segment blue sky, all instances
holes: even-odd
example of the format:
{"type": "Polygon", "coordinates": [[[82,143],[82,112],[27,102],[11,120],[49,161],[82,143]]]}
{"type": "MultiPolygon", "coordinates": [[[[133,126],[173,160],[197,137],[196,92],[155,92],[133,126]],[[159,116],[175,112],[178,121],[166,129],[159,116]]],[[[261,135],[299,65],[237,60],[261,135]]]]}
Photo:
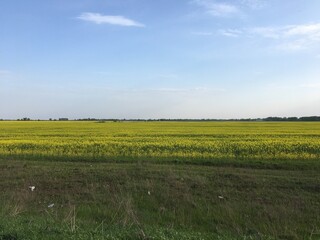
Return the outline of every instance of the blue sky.
{"type": "Polygon", "coordinates": [[[15,119],[25,117],[45,119],[62,117],[77,118],[93,117],[98,118],[247,118],[251,117],[320,115],[320,1],[316,0],[178,0],[174,1],[166,0],[153,1],[144,0],[11,0],[0,2],[0,118],[15,119]]]}

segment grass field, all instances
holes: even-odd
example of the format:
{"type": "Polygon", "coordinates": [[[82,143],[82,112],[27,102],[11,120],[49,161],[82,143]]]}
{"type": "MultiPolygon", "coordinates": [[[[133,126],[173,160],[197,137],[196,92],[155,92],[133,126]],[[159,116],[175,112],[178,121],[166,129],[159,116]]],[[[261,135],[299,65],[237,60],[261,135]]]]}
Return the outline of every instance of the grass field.
{"type": "Polygon", "coordinates": [[[1,121],[0,126],[0,239],[320,239],[320,123],[232,122],[45,122],[11,122],[1,121]],[[36,186],[34,191],[29,190],[28,186],[36,186]]]}

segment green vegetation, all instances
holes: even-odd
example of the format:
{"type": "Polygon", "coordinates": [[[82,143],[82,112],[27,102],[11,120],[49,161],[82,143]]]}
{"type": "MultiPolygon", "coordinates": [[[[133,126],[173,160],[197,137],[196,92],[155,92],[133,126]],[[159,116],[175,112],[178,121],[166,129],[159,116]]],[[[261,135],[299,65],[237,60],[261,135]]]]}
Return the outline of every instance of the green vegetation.
{"type": "Polygon", "coordinates": [[[12,158],[42,160],[47,159],[51,160],[100,161],[134,161],[177,162],[199,164],[215,164],[219,160],[231,162],[243,160],[253,160],[253,162],[265,160],[272,160],[276,162],[288,160],[302,160],[306,162],[320,159],[320,123],[241,123],[225,122],[211,123],[193,122],[189,123],[173,122],[120,122],[116,123],[112,122],[99,123],[95,122],[0,122],[0,156],[4,158],[12,158]]]}
{"type": "Polygon", "coordinates": [[[188,239],[320,239],[320,123],[200,122],[32,122],[10,122],[2,121],[0,127],[0,239],[188,239]],[[28,186],[36,186],[32,192],[28,186]]]}

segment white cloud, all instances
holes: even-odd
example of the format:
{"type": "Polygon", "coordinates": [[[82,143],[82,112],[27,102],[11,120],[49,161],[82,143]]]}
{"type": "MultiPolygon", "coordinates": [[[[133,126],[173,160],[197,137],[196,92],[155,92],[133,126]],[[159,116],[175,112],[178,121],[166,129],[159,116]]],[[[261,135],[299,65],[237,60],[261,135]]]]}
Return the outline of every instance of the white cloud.
{"type": "Polygon", "coordinates": [[[219,30],[218,34],[219,33],[221,35],[229,37],[239,37],[242,33],[242,31],[237,29],[227,29],[223,30],[219,30]]]}
{"type": "Polygon", "coordinates": [[[240,0],[240,3],[243,5],[248,7],[252,9],[261,9],[265,7],[266,6],[266,2],[263,0],[240,0]]]}
{"type": "Polygon", "coordinates": [[[271,27],[257,27],[253,28],[247,29],[247,33],[255,35],[259,35],[263,37],[268,38],[279,39],[280,37],[280,35],[278,29],[271,27]]]}
{"type": "Polygon", "coordinates": [[[264,37],[273,38],[286,38],[297,37],[295,38],[301,37],[318,40],[320,40],[320,23],[317,23],[313,24],[290,25],[279,27],[265,27],[255,28],[249,29],[250,32],[256,34],[260,35],[264,37]]]}
{"type": "Polygon", "coordinates": [[[251,32],[266,38],[273,38],[279,40],[277,47],[279,49],[291,51],[297,51],[311,48],[318,45],[320,42],[320,23],[316,23],[312,24],[291,25],[280,27],[274,27],[251,29],[251,32]]]}
{"type": "Polygon", "coordinates": [[[230,3],[230,1],[208,0],[191,0],[191,3],[195,4],[204,9],[206,13],[211,15],[215,17],[241,17],[246,16],[245,11],[249,9],[255,10],[264,8],[266,5],[266,1],[264,0],[241,0],[233,1],[233,3],[230,3]]]}
{"type": "Polygon", "coordinates": [[[233,5],[222,3],[219,4],[212,4],[209,9],[208,12],[214,16],[228,16],[240,13],[237,7],[233,5]]]}
{"type": "Polygon", "coordinates": [[[286,36],[308,36],[314,38],[320,39],[320,23],[316,23],[316,24],[295,25],[287,26],[285,32],[284,32],[286,36]]]}
{"type": "Polygon", "coordinates": [[[241,13],[240,9],[235,5],[227,3],[217,2],[209,0],[195,0],[191,2],[205,9],[206,13],[216,17],[231,17],[235,15],[240,15],[241,13]]]}
{"type": "Polygon", "coordinates": [[[87,13],[83,13],[78,17],[77,18],[82,20],[92,22],[96,24],[108,24],[124,26],[131,27],[145,27],[145,25],[135,21],[122,16],[118,16],[104,15],[98,13],[94,13],[86,12],[87,13]]]}
{"type": "Polygon", "coordinates": [[[303,39],[299,39],[297,40],[289,41],[282,43],[278,44],[275,48],[279,50],[290,51],[296,51],[305,50],[309,48],[311,44],[311,43],[303,39]]]}
{"type": "Polygon", "coordinates": [[[320,23],[310,24],[290,25],[275,27],[260,27],[241,29],[221,29],[217,32],[221,35],[229,37],[238,37],[242,36],[251,37],[259,37],[274,40],[270,43],[273,44],[275,49],[280,50],[293,51],[297,51],[304,50],[312,48],[319,46],[320,42],[320,23]]]}

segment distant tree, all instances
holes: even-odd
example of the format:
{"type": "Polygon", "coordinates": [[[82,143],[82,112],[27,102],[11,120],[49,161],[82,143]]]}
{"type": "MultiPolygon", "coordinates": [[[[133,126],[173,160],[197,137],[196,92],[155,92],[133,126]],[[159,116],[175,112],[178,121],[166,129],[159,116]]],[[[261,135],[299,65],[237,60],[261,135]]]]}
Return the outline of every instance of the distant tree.
{"type": "Polygon", "coordinates": [[[298,119],[301,121],[320,121],[320,117],[318,116],[311,116],[309,117],[302,117],[298,119]]]}
{"type": "Polygon", "coordinates": [[[290,121],[298,121],[298,118],[296,117],[288,117],[287,120],[290,121]]]}
{"type": "Polygon", "coordinates": [[[279,117],[269,117],[264,119],[266,121],[283,121],[283,118],[279,117]]]}

